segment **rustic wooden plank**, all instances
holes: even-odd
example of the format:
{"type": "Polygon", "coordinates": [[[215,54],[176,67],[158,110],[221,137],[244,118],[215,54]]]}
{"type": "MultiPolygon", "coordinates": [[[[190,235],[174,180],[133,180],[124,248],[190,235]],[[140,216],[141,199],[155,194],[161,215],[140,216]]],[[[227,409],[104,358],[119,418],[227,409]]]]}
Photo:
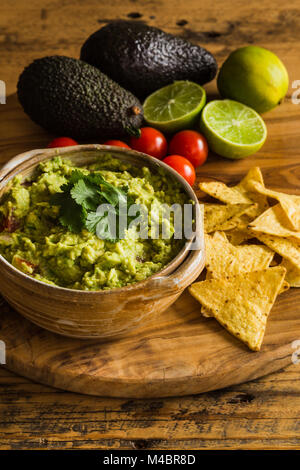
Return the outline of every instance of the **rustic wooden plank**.
{"type": "Polygon", "coordinates": [[[225,390],[202,395],[168,399],[142,400],[135,400],[100,398],[62,392],[33,383],[0,369],[0,384],[1,390],[0,413],[1,417],[0,432],[0,449],[9,448],[120,448],[173,449],[180,448],[192,449],[199,448],[295,448],[299,447],[300,382],[298,365],[292,365],[286,370],[261,379],[257,381],[229,388],[225,390]]]}
{"type": "MultiPolygon", "coordinates": [[[[221,391],[194,397],[144,401],[95,398],[63,392],[30,382],[0,368],[0,419],[1,425],[0,448],[132,448],[167,449],[190,448],[299,448],[299,366],[291,366],[283,371],[253,382],[237,386],[221,391]],[[137,420],[151,424],[146,440],[143,426],[133,435],[132,421],[137,420]],[[88,433],[82,424],[85,413],[80,414],[83,403],[88,417],[88,433]],[[199,425],[193,439],[184,431],[191,426],[199,425]],[[200,424],[209,420],[212,434],[200,424]],[[56,402],[60,413],[66,407],[65,416],[56,411],[56,402]],[[122,407],[127,403],[126,420],[122,407]],[[184,419],[180,420],[179,414],[182,410],[184,419]],[[34,430],[40,428],[40,436],[34,430]],[[19,429],[16,435],[14,425],[19,429]],[[41,431],[41,421],[45,425],[41,431]]],[[[253,43],[271,48],[285,61],[292,80],[300,79],[299,49],[300,4],[298,0],[291,0],[288,5],[278,0],[244,2],[240,0],[217,0],[209,5],[203,0],[190,0],[188,6],[185,0],[177,0],[176,7],[168,1],[146,2],[133,2],[129,0],[116,0],[103,4],[96,0],[67,0],[63,2],[33,0],[29,2],[1,0],[0,31],[1,64],[0,79],[6,80],[8,94],[15,93],[17,78],[24,66],[35,58],[48,54],[63,54],[78,57],[81,41],[111,18],[127,18],[130,13],[140,13],[139,19],[204,45],[215,53],[219,63],[237,46],[253,43]]],[[[291,87],[286,104],[268,115],[269,139],[261,154],[260,163],[266,175],[267,183],[272,180],[275,189],[280,189],[283,180],[294,189],[297,185],[295,178],[295,166],[299,160],[299,107],[290,103],[291,87]],[[284,175],[276,169],[284,165],[283,160],[287,153],[294,161],[284,175]],[[275,157],[274,166],[270,168],[270,157],[275,157]]],[[[0,149],[1,162],[22,151],[44,146],[50,137],[17,112],[15,95],[10,100],[16,108],[1,106],[0,149]],[[9,121],[14,121],[17,126],[11,126],[9,121]]],[[[227,175],[224,171],[216,176],[223,180],[234,181],[244,172],[243,163],[238,162],[227,175]]],[[[215,94],[215,84],[207,87],[211,94],[215,94]]],[[[200,171],[206,176],[211,174],[204,168],[200,171]]]]}
{"type": "Polygon", "coordinates": [[[115,19],[129,19],[132,12],[140,15],[137,20],[159,27],[197,43],[202,44],[217,54],[217,58],[221,60],[236,46],[254,43],[271,48],[285,59],[290,74],[296,75],[298,58],[297,44],[300,21],[300,6],[298,0],[291,0],[288,5],[278,0],[270,0],[246,2],[239,0],[216,0],[208,5],[204,0],[190,0],[187,8],[186,0],[178,0],[174,9],[172,2],[166,0],[138,2],[114,0],[108,4],[94,0],[83,1],[79,0],[69,0],[62,2],[55,0],[44,2],[33,0],[29,2],[2,0],[1,5],[0,29],[1,63],[6,65],[1,72],[1,79],[6,81],[9,94],[15,91],[17,76],[28,63],[35,58],[48,54],[60,54],[78,57],[81,46],[86,37],[108,21],[115,19]]]}

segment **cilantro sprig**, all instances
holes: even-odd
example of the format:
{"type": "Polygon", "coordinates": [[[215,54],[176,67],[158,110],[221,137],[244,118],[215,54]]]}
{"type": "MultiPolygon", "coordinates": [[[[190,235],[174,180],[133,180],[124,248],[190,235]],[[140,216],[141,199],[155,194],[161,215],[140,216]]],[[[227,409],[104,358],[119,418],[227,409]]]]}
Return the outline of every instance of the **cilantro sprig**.
{"type": "Polygon", "coordinates": [[[61,191],[52,196],[50,202],[60,207],[59,212],[59,219],[61,224],[72,232],[78,233],[85,228],[92,233],[97,233],[101,238],[116,242],[116,237],[112,234],[110,225],[108,212],[103,214],[96,211],[101,204],[110,204],[113,215],[119,215],[125,207],[127,210],[127,221],[128,219],[128,209],[135,202],[127,194],[127,189],[122,189],[115,187],[109,183],[98,173],[85,174],[79,170],[74,170],[71,175],[67,183],[61,186],[61,191]]]}

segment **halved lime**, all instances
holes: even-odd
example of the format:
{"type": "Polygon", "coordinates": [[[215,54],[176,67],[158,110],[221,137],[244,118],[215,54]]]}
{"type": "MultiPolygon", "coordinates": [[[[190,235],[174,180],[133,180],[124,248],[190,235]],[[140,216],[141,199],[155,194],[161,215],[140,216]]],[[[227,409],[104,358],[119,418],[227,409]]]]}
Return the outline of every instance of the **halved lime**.
{"type": "Polygon", "coordinates": [[[215,100],[207,104],[202,113],[200,121],[200,127],[207,139],[211,150],[220,155],[232,159],[237,159],[244,158],[258,151],[265,142],[267,134],[267,130],[264,122],[260,115],[251,108],[241,103],[231,100],[215,100]]]}
{"type": "Polygon", "coordinates": [[[195,122],[199,114],[206,102],[206,91],[199,85],[189,81],[177,81],[172,84],[158,90],[149,96],[144,103],[144,116],[145,120],[148,124],[165,132],[174,132],[191,127],[195,122]]]}

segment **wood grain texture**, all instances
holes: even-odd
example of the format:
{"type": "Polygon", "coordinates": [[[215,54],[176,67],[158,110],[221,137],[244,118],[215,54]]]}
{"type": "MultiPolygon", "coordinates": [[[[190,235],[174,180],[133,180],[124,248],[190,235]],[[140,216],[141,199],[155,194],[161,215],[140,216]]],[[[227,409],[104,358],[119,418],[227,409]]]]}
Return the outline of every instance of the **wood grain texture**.
{"type": "Polygon", "coordinates": [[[39,382],[75,392],[101,396],[142,398],[176,396],[200,393],[225,387],[250,380],[280,369],[290,364],[293,351],[292,342],[300,338],[300,322],[299,313],[296,308],[300,300],[299,289],[282,294],[273,308],[261,351],[254,353],[227,332],[213,319],[206,319],[200,315],[200,306],[187,291],[170,307],[162,314],[153,316],[139,328],[119,339],[93,342],[65,338],[51,333],[34,325],[17,314],[6,304],[2,306],[0,316],[0,336],[6,345],[7,368],[39,382]]]}
{"type": "Polygon", "coordinates": [[[292,365],[283,372],[273,374],[252,382],[205,394],[178,398],[142,400],[117,399],[92,397],[60,391],[31,382],[0,368],[0,449],[161,449],[299,449],[300,443],[299,432],[300,396],[299,365],[292,365]]]}
{"type": "MultiPolygon", "coordinates": [[[[106,399],[66,393],[35,384],[0,369],[0,448],[149,448],[153,449],[188,448],[299,448],[299,401],[300,391],[299,366],[294,365],[283,371],[253,382],[198,396],[169,399],[139,400],[106,399]]],[[[95,0],[38,1],[4,0],[1,5],[0,30],[0,79],[6,81],[8,93],[14,93],[18,76],[24,66],[37,57],[56,53],[78,57],[82,40],[108,20],[116,18],[127,18],[130,13],[139,13],[141,20],[204,45],[215,54],[220,64],[231,50],[239,46],[254,43],[270,48],[284,60],[292,81],[300,78],[299,46],[300,8],[298,0],[293,0],[287,4],[277,0],[245,2],[238,0],[217,0],[208,6],[207,2],[194,0],[176,2],[176,9],[172,1],[142,2],[114,0],[109,4],[95,0]]],[[[262,167],[267,185],[293,193],[299,192],[299,124],[300,108],[290,102],[291,87],[284,104],[266,116],[269,135],[267,142],[257,156],[256,163],[262,167]]],[[[20,152],[45,146],[50,137],[21,114],[14,94],[8,100],[9,106],[0,106],[0,162],[4,161],[20,152]]],[[[210,155],[210,163],[199,170],[199,176],[209,179],[214,177],[225,182],[237,182],[252,161],[229,162],[210,155]]],[[[206,87],[210,96],[216,96],[215,82],[206,87]]],[[[294,305],[296,317],[299,310],[298,301],[294,305]]],[[[276,321],[280,323],[280,313],[276,321]]]]}

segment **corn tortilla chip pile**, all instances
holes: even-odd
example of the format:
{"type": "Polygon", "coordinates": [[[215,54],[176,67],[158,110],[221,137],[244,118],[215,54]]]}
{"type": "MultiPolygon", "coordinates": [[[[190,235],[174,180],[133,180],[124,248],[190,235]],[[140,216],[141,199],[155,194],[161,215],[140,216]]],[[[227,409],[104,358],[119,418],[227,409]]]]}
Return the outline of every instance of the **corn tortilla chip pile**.
{"type": "Polygon", "coordinates": [[[300,196],[277,192],[265,187],[262,174],[259,168],[255,166],[236,186],[230,187],[220,182],[202,182],[199,186],[202,191],[213,198],[213,202],[204,202],[204,211],[206,254],[206,280],[194,283],[189,289],[191,294],[201,303],[201,314],[206,317],[213,317],[231,333],[255,351],[260,349],[264,335],[268,316],[277,296],[291,287],[300,287],[300,196]]]}
{"type": "Polygon", "coordinates": [[[243,245],[235,246],[231,244],[223,233],[216,232],[213,236],[207,234],[205,238],[206,244],[206,253],[207,261],[206,265],[207,273],[207,278],[223,278],[227,276],[236,275],[267,268],[272,260],[275,253],[267,247],[262,245],[243,245]]]}

